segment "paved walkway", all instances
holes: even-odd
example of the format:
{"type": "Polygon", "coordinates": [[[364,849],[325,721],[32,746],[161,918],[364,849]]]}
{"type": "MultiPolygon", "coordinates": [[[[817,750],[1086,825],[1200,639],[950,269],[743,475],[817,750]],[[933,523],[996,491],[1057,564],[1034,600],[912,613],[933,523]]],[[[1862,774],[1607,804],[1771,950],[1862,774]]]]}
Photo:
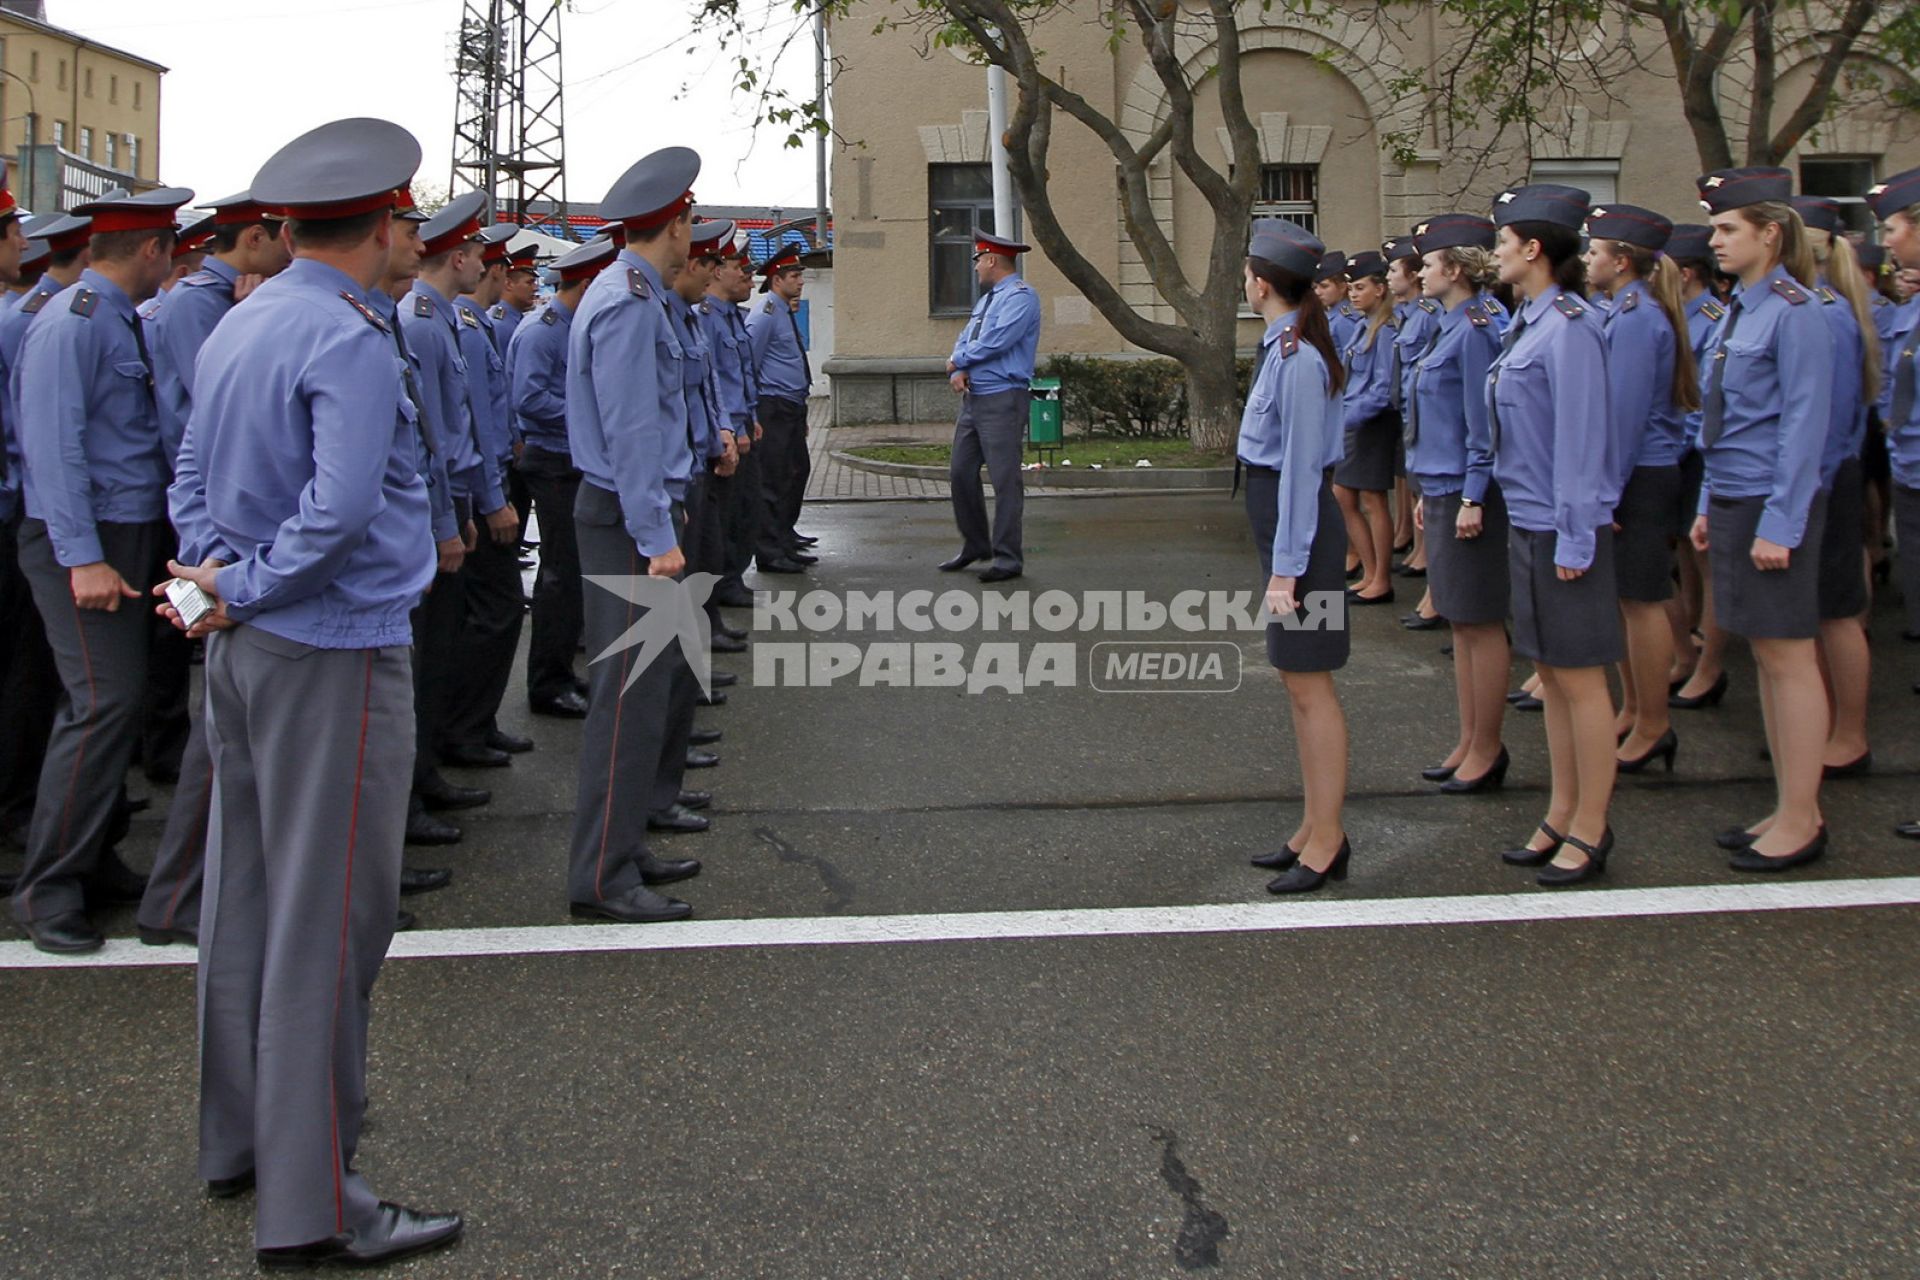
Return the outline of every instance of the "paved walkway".
{"type": "MultiPolygon", "coordinates": [[[[946,481],[877,473],[846,466],[832,456],[834,452],[871,444],[948,444],[952,438],[952,425],[942,423],[882,424],[853,427],[831,427],[831,401],[818,396],[809,403],[810,450],[812,469],[806,496],[808,501],[837,501],[947,499],[951,487],[946,481]]],[[[1025,489],[1028,496],[1063,494],[1084,495],[1094,491],[1082,488],[1064,489],[1033,484],[1030,480],[1025,489]]]]}

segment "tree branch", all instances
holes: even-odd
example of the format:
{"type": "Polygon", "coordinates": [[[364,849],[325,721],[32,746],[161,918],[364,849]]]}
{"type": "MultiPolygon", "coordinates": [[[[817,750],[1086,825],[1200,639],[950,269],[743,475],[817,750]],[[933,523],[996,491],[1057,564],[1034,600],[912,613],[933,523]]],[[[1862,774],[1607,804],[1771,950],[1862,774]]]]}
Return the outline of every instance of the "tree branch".
{"type": "Polygon", "coordinates": [[[1753,7],[1753,30],[1751,41],[1753,68],[1753,82],[1750,95],[1751,107],[1747,131],[1746,154],[1748,165],[1762,165],[1772,163],[1764,156],[1772,121],[1776,82],[1776,44],[1774,22],[1777,0],[1762,0],[1753,7]]]}
{"type": "Polygon", "coordinates": [[[1767,157],[1759,163],[1774,164],[1791,152],[1808,132],[1823,119],[1839,76],[1878,7],[1874,0],[1850,0],[1837,30],[1820,58],[1807,92],[1777,132],[1769,139],[1767,157]]]}

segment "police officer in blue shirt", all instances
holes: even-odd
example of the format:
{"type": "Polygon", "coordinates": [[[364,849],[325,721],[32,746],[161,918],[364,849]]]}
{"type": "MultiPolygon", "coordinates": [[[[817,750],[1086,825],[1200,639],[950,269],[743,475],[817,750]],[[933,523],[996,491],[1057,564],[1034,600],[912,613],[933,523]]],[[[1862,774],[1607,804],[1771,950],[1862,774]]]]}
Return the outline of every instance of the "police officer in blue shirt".
{"type": "Polygon", "coordinates": [[[1348,755],[1347,725],[1332,678],[1351,652],[1344,581],[1345,529],[1332,489],[1331,468],[1340,455],[1342,367],[1311,281],[1324,246],[1297,224],[1272,218],[1254,223],[1244,277],[1245,301],[1265,322],[1256,376],[1244,410],[1236,451],[1246,473],[1246,506],[1262,571],[1268,613],[1267,654],[1286,688],[1302,771],[1304,811],[1301,823],[1281,850],[1253,857],[1254,866],[1283,872],[1268,884],[1270,894],[1308,893],[1346,877],[1351,850],[1342,824],[1348,755]]]}
{"type": "Polygon", "coordinates": [[[1617,464],[1609,406],[1607,357],[1600,317],[1582,301],[1581,228],[1591,204],[1586,191],[1552,184],[1537,184],[1504,191],[1495,201],[1492,217],[1499,229],[1494,251],[1499,276],[1522,297],[1488,377],[1489,419],[1497,479],[1508,502],[1514,650],[1535,663],[1550,731],[1552,789],[1546,816],[1526,845],[1502,854],[1511,864],[1541,867],[1537,882],[1549,886],[1579,885],[1602,872],[1613,842],[1608,813],[1615,776],[1613,710],[1605,670],[1623,654],[1615,578],[1611,518],[1618,499],[1617,464]]]}
{"type": "Polygon", "coordinates": [[[1691,534],[1696,547],[1709,552],[1717,622],[1731,633],[1749,638],[1754,653],[1777,791],[1775,810],[1757,823],[1729,829],[1717,837],[1737,871],[1782,871],[1821,857],[1828,841],[1818,802],[1822,753],[1829,729],[1828,702],[1817,660],[1819,546],[1824,533],[1825,499],[1819,489],[1819,462],[1831,421],[1833,339],[1816,297],[1817,269],[1801,218],[1790,205],[1792,174],[1783,168],[1759,167],[1715,171],[1699,178],[1702,205],[1708,212],[1718,265],[1740,280],[1703,371],[1701,445],[1706,467],[1700,509],[1691,534]]]}
{"type": "MultiPolygon", "coordinates": [[[[686,303],[704,370],[705,393],[693,407],[705,458],[704,473],[697,473],[689,515],[689,564],[692,571],[712,573],[716,578],[716,594],[727,573],[730,529],[738,514],[743,437],[751,433],[741,428],[728,398],[728,384],[733,385],[736,399],[742,393],[737,372],[739,353],[726,349],[731,333],[709,294],[719,270],[733,257],[736,226],[731,220],[695,220],[689,264],[675,283],[675,295],[686,303]]],[[[711,646],[715,653],[737,653],[746,651],[745,634],[725,623],[718,599],[710,595],[705,605],[711,628],[711,646]]],[[[730,685],[738,679],[732,672],[712,672],[710,680],[730,685]]]]}
{"type": "Polygon", "coordinates": [[[1420,489],[1419,523],[1425,530],[1433,608],[1451,625],[1461,725],[1457,742],[1442,762],[1422,774],[1451,794],[1491,791],[1502,786],[1510,761],[1502,739],[1509,651],[1504,625],[1509,611],[1508,520],[1505,502],[1495,481],[1485,391],[1486,373],[1500,347],[1501,319],[1484,288],[1492,283],[1495,228],[1489,219],[1468,214],[1445,214],[1418,226],[1414,242],[1422,257],[1421,283],[1426,298],[1441,308],[1423,346],[1410,357],[1404,434],[1408,477],[1420,489]]]}
{"type": "MultiPolygon", "coordinates": [[[[1381,252],[1387,263],[1387,286],[1392,299],[1396,338],[1392,361],[1398,374],[1392,392],[1391,406],[1404,422],[1406,396],[1410,388],[1410,367],[1432,334],[1442,308],[1438,302],[1421,296],[1420,270],[1423,262],[1416,249],[1413,234],[1384,240],[1381,252]]],[[[1407,473],[1404,440],[1395,438],[1394,545],[1398,547],[1410,545],[1405,561],[1393,571],[1399,577],[1425,577],[1428,561],[1424,544],[1424,532],[1412,516],[1418,497],[1407,473]]],[[[1421,601],[1417,614],[1430,608],[1430,593],[1421,601]]],[[[1412,629],[1425,629],[1416,617],[1412,629]]]]}
{"type": "Polygon", "coordinates": [[[181,468],[168,496],[186,560],[168,568],[205,591],[214,611],[191,629],[211,636],[205,665],[217,795],[209,852],[200,953],[201,1174],[216,1197],[257,1189],[254,1242],[262,1266],[373,1265],[452,1242],[462,1231],[459,1215],[422,1213],[379,1199],[354,1163],[366,1102],[366,1043],[371,991],[395,927],[410,755],[409,611],[433,579],[435,562],[422,435],[390,336],[365,296],[388,266],[395,190],[418,166],[419,145],[400,127],[371,119],[324,125],[279,151],[251,185],[258,201],[287,215],[295,260],[218,326],[202,348],[181,468]]]}
{"type": "MultiPolygon", "coordinates": [[[[602,213],[620,226],[626,247],[589,286],[572,320],[567,363],[567,416],[572,458],[583,475],[575,511],[582,574],[615,578],[684,578],[685,497],[694,465],[684,384],[685,345],[666,296],[689,253],[697,153],[673,146],[643,157],[616,181],[601,204],[602,213]]],[[[653,889],[698,874],[698,861],[659,859],[646,846],[645,820],[668,743],[675,678],[687,661],[676,641],[646,652],[615,643],[649,615],[652,607],[607,586],[589,584],[585,592],[585,648],[591,657],[589,712],[583,727],[578,794],[568,873],[572,915],[634,923],[680,919],[692,914],[689,905],[653,889]]]]}
{"type": "Polygon", "coordinates": [[[806,284],[799,246],[791,244],[779,248],[760,266],[762,298],[749,308],[746,324],[759,394],[757,418],[764,431],[759,445],[763,512],[757,532],[755,563],[761,572],[787,574],[801,572],[818,558],[805,551],[808,540],[796,530],[810,467],[807,440],[806,408],[811,382],[811,368],[795,314],[806,284]]]}
{"type": "Polygon", "coordinates": [[[595,239],[560,258],[554,265],[559,277],[557,292],[516,329],[509,346],[511,400],[525,445],[518,465],[540,519],[540,557],[531,606],[531,631],[527,667],[527,695],[533,713],[578,720],[587,716],[586,682],[576,675],[573,664],[582,630],[582,589],[573,511],[581,477],[570,455],[566,415],[567,354],[572,321],[589,283],[613,260],[617,247],[608,239],[595,239]]]}
{"type": "Polygon", "coordinates": [[[1364,325],[1364,319],[1352,305],[1349,298],[1348,256],[1341,250],[1332,250],[1323,254],[1315,273],[1314,288],[1327,314],[1336,349],[1344,355],[1358,332],[1364,325]]]}
{"type": "MultiPolygon", "coordinates": [[[[747,329],[740,305],[752,295],[751,257],[744,239],[720,260],[699,311],[712,348],[717,352],[716,373],[723,412],[733,428],[739,461],[730,489],[723,518],[726,548],[723,573],[711,599],[716,605],[751,608],[754,601],[742,578],[751,561],[762,511],[759,438],[763,432],[755,420],[759,394],[747,329]]],[[[748,632],[732,627],[716,614],[715,632],[743,642],[748,632]]]]}
{"type": "MultiPolygon", "coordinates": [[[[0,829],[10,834],[29,822],[39,763],[51,717],[55,676],[41,623],[17,559],[17,530],[20,518],[19,463],[10,403],[5,396],[10,352],[0,351],[0,721],[9,727],[0,746],[0,829]],[[29,680],[47,692],[31,692],[29,680]]],[[[53,219],[41,218],[23,228],[22,214],[6,185],[7,166],[0,160],[0,278],[10,285],[8,312],[0,312],[0,324],[21,298],[20,279],[40,275],[47,253],[45,240],[27,240],[25,230],[38,230],[53,219]]],[[[9,876],[0,891],[12,889],[9,876]]]]}
{"type": "Polygon", "coordinates": [[[510,346],[512,337],[523,320],[529,317],[539,304],[539,248],[537,244],[529,244],[519,249],[508,249],[499,300],[489,307],[487,313],[494,323],[494,334],[504,357],[510,346]]]}
{"type": "Polygon", "coordinates": [[[962,545],[960,553],[938,565],[942,571],[957,571],[989,557],[992,563],[977,576],[987,584],[1020,577],[1024,568],[1022,526],[1024,492],[1021,462],[1030,413],[1031,391],[1041,320],[1039,296],[1017,271],[1017,258],[1031,247],[996,235],[978,235],[972,256],[981,293],[946,365],[953,388],[961,397],[950,467],[951,498],[962,545]],[[990,529],[979,472],[984,461],[995,491],[995,512],[990,529]]]}
{"type": "Polygon", "coordinates": [[[20,531],[20,561],[47,629],[65,696],[48,745],[24,867],[13,894],[13,913],[42,951],[67,953],[97,950],[104,941],[85,914],[85,882],[104,868],[123,778],[138,739],[151,641],[151,614],[122,604],[142,596],[165,562],[167,462],[157,420],[146,341],[136,309],[170,272],[175,210],[192,198],[190,190],[165,188],[78,208],[93,219],[90,267],[57,307],[30,327],[14,369],[24,467],[25,520],[20,531]]]}

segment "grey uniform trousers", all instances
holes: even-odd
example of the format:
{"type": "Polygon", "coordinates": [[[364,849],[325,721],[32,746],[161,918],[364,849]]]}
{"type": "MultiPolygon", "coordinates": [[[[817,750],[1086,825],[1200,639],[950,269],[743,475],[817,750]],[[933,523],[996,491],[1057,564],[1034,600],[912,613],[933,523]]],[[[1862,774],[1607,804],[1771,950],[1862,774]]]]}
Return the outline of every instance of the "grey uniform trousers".
{"type": "Polygon", "coordinates": [[[316,649],[247,625],[211,637],[206,662],[208,740],[215,771],[214,820],[209,834],[198,977],[201,1049],[200,1175],[209,1181],[257,1171],[256,1247],[286,1247],[319,1240],[371,1223],[379,1200],[353,1166],[366,1103],[366,1059],[370,995],[395,927],[413,745],[412,682],[407,648],[316,649]]]}
{"type": "MultiPolygon", "coordinates": [[[[589,712],[583,723],[576,810],[569,865],[569,901],[592,904],[614,899],[641,885],[639,861],[646,853],[646,818],[655,803],[672,737],[676,684],[688,668],[677,642],[670,643],[626,686],[640,652],[634,646],[596,662],[602,653],[649,612],[601,585],[583,581],[585,649],[589,660],[589,712]]],[[[582,575],[646,576],[649,562],[626,529],[617,495],[583,480],[574,512],[582,575]]],[[[685,509],[674,503],[675,530],[685,531],[685,509]]]]}
{"type": "MultiPolygon", "coordinates": [[[[58,563],[44,523],[29,518],[20,529],[20,564],[32,589],[59,672],[61,695],[43,764],[24,866],[11,901],[14,918],[23,923],[83,909],[83,881],[100,866],[142,722],[153,614],[147,598],[120,600],[117,610],[80,609],[73,600],[69,570],[58,563]]],[[[164,572],[166,523],[100,523],[97,532],[105,559],[129,585],[144,593],[164,572]]]]}
{"type": "Polygon", "coordinates": [[[951,495],[956,523],[963,540],[963,553],[979,558],[991,554],[995,567],[1016,570],[1023,568],[1022,527],[1024,490],[1021,466],[1031,398],[1030,391],[1014,390],[986,395],[964,394],[957,422],[951,456],[951,495]],[[983,459],[995,492],[995,508],[990,536],[980,469],[983,459]]]}
{"type": "Polygon", "coordinates": [[[137,923],[148,928],[197,930],[201,908],[206,838],[210,822],[213,784],[212,759],[207,739],[203,700],[193,717],[180,766],[180,774],[167,815],[154,866],[137,912],[137,923]]]}

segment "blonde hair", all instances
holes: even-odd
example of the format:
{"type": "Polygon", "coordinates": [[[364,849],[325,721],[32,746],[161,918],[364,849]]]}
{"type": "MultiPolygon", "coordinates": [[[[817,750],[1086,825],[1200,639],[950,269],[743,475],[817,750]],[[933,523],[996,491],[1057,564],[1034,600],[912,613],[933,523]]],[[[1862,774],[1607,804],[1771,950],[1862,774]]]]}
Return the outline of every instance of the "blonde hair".
{"type": "Polygon", "coordinates": [[[1809,227],[1809,239],[1816,262],[1825,268],[1825,276],[1830,286],[1850,307],[1862,337],[1862,395],[1870,400],[1881,384],[1880,347],[1872,316],[1870,298],[1871,286],[1849,239],[1809,227]]]}
{"type": "Polygon", "coordinates": [[[1798,212],[1785,202],[1768,201],[1742,207],[1737,211],[1754,227],[1763,229],[1771,224],[1780,230],[1780,242],[1777,260],[1791,276],[1808,289],[1817,287],[1818,269],[1805,225],[1798,212]]]}
{"type": "Polygon", "coordinates": [[[1482,291],[1492,286],[1498,279],[1497,267],[1491,251],[1471,246],[1453,246],[1440,250],[1441,260],[1445,265],[1456,269],[1475,291],[1482,291]]]}
{"type": "Polygon", "coordinates": [[[1625,260],[1634,276],[1648,284],[1651,295],[1671,329],[1674,340],[1675,358],[1669,394],[1673,404],[1683,413],[1692,413],[1701,407],[1697,372],[1686,318],[1682,272],[1675,262],[1651,249],[1620,240],[1601,240],[1615,257],[1625,260]]]}

